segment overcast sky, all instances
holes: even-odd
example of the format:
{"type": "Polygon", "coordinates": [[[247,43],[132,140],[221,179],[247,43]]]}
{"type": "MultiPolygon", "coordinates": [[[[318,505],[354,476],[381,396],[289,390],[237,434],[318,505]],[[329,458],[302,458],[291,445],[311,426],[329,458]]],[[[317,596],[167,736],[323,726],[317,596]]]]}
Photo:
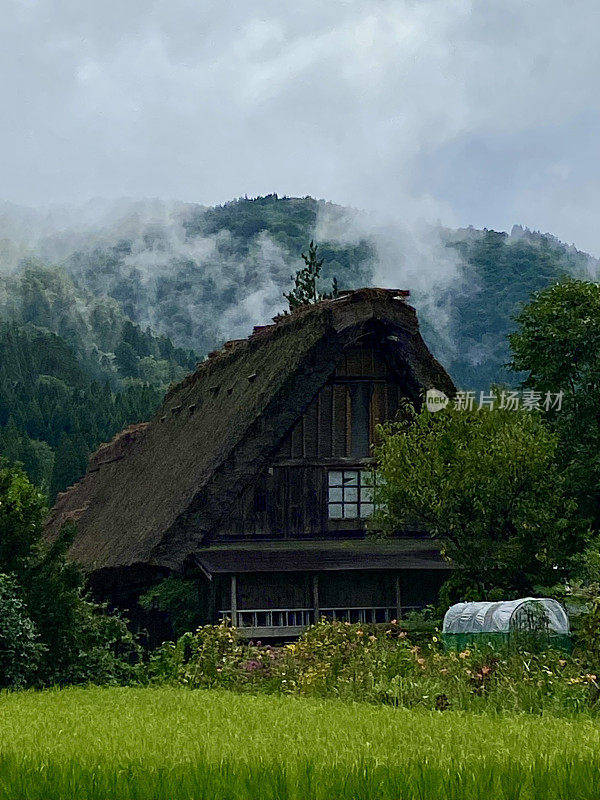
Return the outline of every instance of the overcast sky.
{"type": "Polygon", "coordinates": [[[213,2],[192,0],[0,0],[0,108],[0,198],[22,204],[78,203],[93,197],[158,197],[214,204],[247,194],[310,195],[407,219],[420,218],[452,224],[509,229],[514,222],[550,232],[600,256],[600,3],[596,0],[328,0],[213,2]]]}

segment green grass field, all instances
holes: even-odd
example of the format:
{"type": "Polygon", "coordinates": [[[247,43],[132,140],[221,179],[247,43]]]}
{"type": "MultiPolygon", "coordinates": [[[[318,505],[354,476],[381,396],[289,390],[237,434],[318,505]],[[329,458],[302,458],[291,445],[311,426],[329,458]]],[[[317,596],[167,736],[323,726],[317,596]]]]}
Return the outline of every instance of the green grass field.
{"type": "Polygon", "coordinates": [[[136,800],[216,800],[287,800],[389,799],[518,800],[597,800],[600,795],[600,724],[584,715],[561,718],[399,710],[358,704],[168,688],[75,688],[59,691],[14,693],[0,695],[0,798],[9,800],[68,798],[136,800]]]}

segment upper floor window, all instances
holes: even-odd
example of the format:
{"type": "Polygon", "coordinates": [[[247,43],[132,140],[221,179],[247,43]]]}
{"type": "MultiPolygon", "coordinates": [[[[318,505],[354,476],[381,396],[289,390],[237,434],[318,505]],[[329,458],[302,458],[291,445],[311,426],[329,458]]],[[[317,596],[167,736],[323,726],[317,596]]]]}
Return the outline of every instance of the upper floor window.
{"type": "Polygon", "coordinates": [[[350,450],[349,455],[356,457],[368,457],[370,453],[370,410],[373,387],[370,382],[358,382],[349,385],[350,397],[350,450]]]}
{"type": "Polygon", "coordinates": [[[373,497],[373,489],[374,473],[370,470],[336,470],[328,472],[328,515],[330,519],[363,519],[372,516],[374,510],[373,497]]]}

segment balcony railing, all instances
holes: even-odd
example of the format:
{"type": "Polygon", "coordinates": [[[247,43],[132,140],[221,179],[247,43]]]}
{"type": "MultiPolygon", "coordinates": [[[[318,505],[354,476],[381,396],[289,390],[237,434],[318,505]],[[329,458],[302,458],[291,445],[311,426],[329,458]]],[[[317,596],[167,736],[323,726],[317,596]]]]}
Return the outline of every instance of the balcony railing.
{"type": "MultiPolygon", "coordinates": [[[[306,627],[312,624],[314,615],[313,609],[301,608],[303,609],[251,609],[237,610],[237,628],[253,628],[306,627]]],[[[233,620],[233,615],[231,610],[218,611],[220,621],[224,619],[233,620]]]]}
{"type": "MultiPolygon", "coordinates": [[[[235,624],[238,629],[277,629],[286,628],[295,629],[307,627],[315,622],[315,611],[311,608],[297,608],[295,609],[239,609],[235,612],[236,620],[235,624]]],[[[362,624],[389,622],[397,617],[398,611],[396,606],[386,606],[382,607],[342,607],[320,608],[317,617],[362,624]]],[[[233,620],[233,613],[230,609],[218,611],[219,621],[226,619],[233,620]]],[[[405,613],[417,607],[404,607],[401,612],[405,613]]]]}

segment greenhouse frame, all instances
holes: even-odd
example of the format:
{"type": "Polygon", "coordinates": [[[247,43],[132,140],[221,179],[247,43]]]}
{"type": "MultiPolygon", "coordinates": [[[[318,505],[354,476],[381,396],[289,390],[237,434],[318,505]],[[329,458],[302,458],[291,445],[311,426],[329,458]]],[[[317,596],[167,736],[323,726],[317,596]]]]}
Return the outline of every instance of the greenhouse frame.
{"type": "Polygon", "coordinates": [[[563,606],[554,599],[526,597],[521,599],[506,601],[464,602],[453,605],[446,612],[443,623],[443,639],[447,648],[460,650],[475,645],[509,646],[527,642],[531,644],[569,649],[571,644],[569,618],[563,606]]]}

